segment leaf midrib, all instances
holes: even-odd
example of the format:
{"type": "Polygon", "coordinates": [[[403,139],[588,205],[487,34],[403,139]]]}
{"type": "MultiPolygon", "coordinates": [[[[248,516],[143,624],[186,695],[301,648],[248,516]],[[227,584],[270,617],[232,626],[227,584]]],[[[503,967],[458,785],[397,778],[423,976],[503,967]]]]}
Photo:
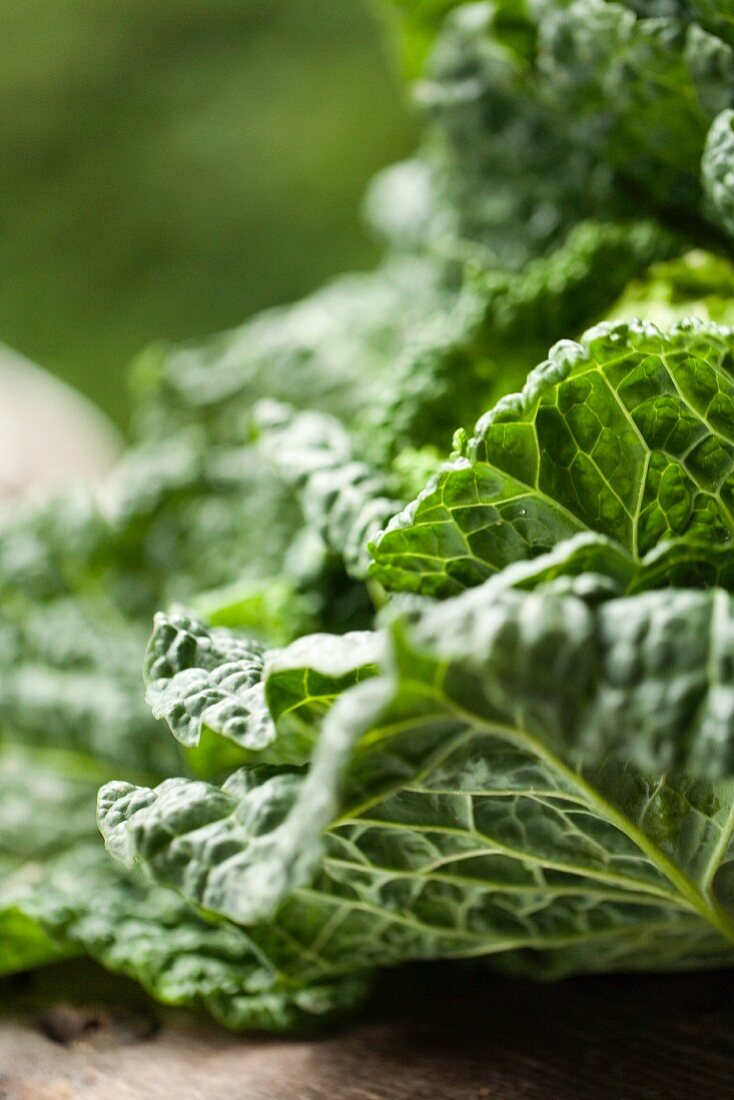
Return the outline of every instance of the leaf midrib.
{"type": "MultiPolygon", "coordinates": [[[[436,692],[422,683],[410,681],[410,692],[429,697],[444,710],[462,722],[464,728],[428,760],[413,782],[431,773],[438,764],[452,754],[461,743],[477,733],[495,736],[528,750],[576,789],[589,810],[615,827],[626,836],[674,888],[674,894],[664,890],[658,894],[680,909],[692,910],[718,931],[724,939],[734,943],[734,922],[717,902],[706,894],[627,816],[527,730],[498,722],[490,723],[469,712],[444,695],[437,697],[436,692]]],[[[404,784],[399,782],[339,816],[329,827],[366,822],[362,814],[403,788],[404,784]]],[[[656,894],[661,889],[620,875],[616,883],[632,891],[656,894]]],[[[540,864],[577,874],[595,875],[567,865],[559,867],[548,861],[535,859],[540,864]]],[[[394,823],[394,827],[422,829],[419,825],[394,823]]],[[[517,853],[518,858],[533,859],[524,853],[517,853]]],[[[375,821],[386,828],[392,823],[375,821]]],[[[381,730],[380,740],[390,735],[381,730]]],[[[424,829],[436,831],[435,827],[427,825],[424,829]]],[[[455,830],[465,836],[466,830],[455,830]]]]}
{"type": "Polygon", "coordinates": [[[475,729],[499,736],[522,745],[530,750],[560,775],[573,784],[586,799],[589,808],[618,829],[637,846],[670,882],[689,906],[718,930],[724,938],[734,943],[734,921],[713,898],[704,895],[703,891],[629,818],[619,810],[558,756],[525,730],[498,725],[489,725],[468,714],[446,698],[444,702],[455,714],[464,713],[465,721],[470,722],[475,729]]]}

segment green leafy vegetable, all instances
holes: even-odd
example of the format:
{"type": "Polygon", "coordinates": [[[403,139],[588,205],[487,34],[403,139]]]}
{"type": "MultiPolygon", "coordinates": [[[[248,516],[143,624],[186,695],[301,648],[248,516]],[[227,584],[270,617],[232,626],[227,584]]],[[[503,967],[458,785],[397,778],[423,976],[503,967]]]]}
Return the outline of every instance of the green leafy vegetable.
{"type": "Polygon", "coordinates": [[[417,958],[472,957],[537,976],[623,969],[705,968],[734,963],[734,277],[732,249],[732,12],[714,0],[617,4],[591,0],[456,5],[450,0],[400,0],[406,43],[427,135],[413,159],[382,174],[367,197],[367,218],[385,245],[384,263],[200,344],[149,349],[135,367],[134,443],[97,500],[80,492],[0,517],[0,970],[6,973],[86,953],[170,1003],[205,1007],[230,1027],[292,1030],[356,1006],[375,968],[417,958]]]}
{"type": "Polygon", "coordinates": [[[561,342],[530,376],[522,394],[506,398],[478,422],[475,434],[408,509],[396,517],[376,542],[374,575],[387,587],[445,596],[477,582],[515,561],[536,556],[581,531],[592,530],[615,539],[639,560],[664,541],[684,539],[691,565],[711,565],[733,539],[734,378],[731,373],[734,332],[725,328],[690,320],[664,334],[648,323],[604,324],[586,334],[581,343],[561,342]]]}

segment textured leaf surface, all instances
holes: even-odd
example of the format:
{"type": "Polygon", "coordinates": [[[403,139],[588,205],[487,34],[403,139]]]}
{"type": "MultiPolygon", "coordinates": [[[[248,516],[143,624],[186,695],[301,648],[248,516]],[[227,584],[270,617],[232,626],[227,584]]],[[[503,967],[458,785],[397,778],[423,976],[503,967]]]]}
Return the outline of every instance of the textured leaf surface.
{"type": "Polygon", "coordinates": [[[274,966],[257,950],[242,930],[226,923],[205,921],[172,891],[150,885],[138,874],[126,874],[106,856],[94,823],[94,795],[104,772],[92,761],[76,756],[3,749],[0,755],[0,972],[10,973],[84,952],[111,969],[137,979],[151,994],[166,1003],[205,1008],[228,1027],[291,1030],[352,1006],[363,994],[366,982],[359,973],[337,982],[297,988],[282,979],[274,966]]]}
{"type": "Polygon", "coordinates": [[[708,134],[704,156],[702,162],[702,180],[705,193],[712,215],[722,226],[730,236],[734,236],[734,112],[726,109],[715,120],[708,134]]]}
{"type": "Polygon", "coordinates": [[[166,719],[175,737],[187,747],[198,746],[206,733],[218,735],[234,743],[241,750],[221,759],[241,763],[301,764],[309,758],[321,717],[342,691],[374,672],[381,649],[378,637],[368,632],[341,635],[308,635],[286,648],[267,652],[260,644],[221,628],[210,629],[185,614],[157,615],[144,666],[148,685],[146,697],[156,717],[166,719]]]}
{"type": "Polygon", "coordinates": [[[718,964],[732,957],[734,934],[728,867],[734,818],[731,783],[663,778],[662,769],[683,767],[710,774],[730,771],[734,749],[734,704],[725,671],[732,658],[734,611],[729,595],[676,591],[612,600],[564,582],[528,595],[490,583],[440,605],[418,603],[393,614],[389,672],[347,692],[329,713],[308,774],[237,772],[222,787],[170,780],[154,790],[112,783],[100,795],[100,820],[110,851],[128,863],[140,862],[197,904],[246,925],[253,940],[296,980],[416,957],[509,954],[507,965],[558,971],[718,964]]]}
{"type": "Polygon", "coordinates": [[[276,969],[240,929],[226,923],[204,921],[173,891],[150,886],[140,876],[120,874],[99,844],[92,842],[70,850],[45,868],[44,889],[21,889],[4,911],[0,894],[0,924],[4,913],[22,914],[29,927],[32,920],[40,935],[51,936],[64,947],[56,955],[85,952],[110,969],[138,980],[151,995],[168,1004],[206,1009],[229,1028],[288,1031],[305,1028],[338,1012],[346,1012],[363,997],[367,984],[359,972],[342,980],[298,987],[281,979],[276,969]],[[87,884],[83,893],[78,889],[81,879],[87,884]]]}
{"type": "Polygon", "coordinates": [[[319,534],[328,549],[343,559],[348,573],[355,578],[363,578],[369,564],[366,548],[367,541],[383,524],[395,508],[395,501],[390,498],[386,479],[376,470],[354,457],[352,440],[344,427],[336,418],[313,412],[294,413],[289,407],[270,401],[256,406],[253,417],[258,433],[259,448],[284,482],[297,492],[307,525],[319,534]]]}
{"type": "Polygon", "coordinates": [[[263,313],[239,328],[197,344],[152,348],[141,360],[138,370],[139,400],[138,424],[144,437],[162,439],[192,425],[204,429],[212,442],[240,445],[247,437],[251,408],[263,398],[286,402],[300,409],[317,406],[323,412],[348,420],[374,392],[379,380],[403,339],[432,310],[441,309],[446,293],[442,267],[415,256],[400,256],[387,262],[375,273],[342,276],[301,302],[263,313]]]}
{"type": "Polygon", "coordinates": [[[651,196],[664,205],[695,204],[698,192],[697,170],[707,129],[717,112],[731,105],[734,86],[734,56],[729,45],[695,25],[668,18],[641,19],[621,5],[593,0],[578,0],[567,7],[560,6],[540,22],[539,75],[556,111],[577,143],[588,142],[608,162],[643,184],[651,196]]]}
{"type": "Polygon", "coordinates": [[[84,951],[173,1003],[203,1005],[231,1026],[285,1029],[354,1004],[372,967],[419,957],[489,955],[532,973],[731,964],[734,938],[732,751],[732,606],[734,550],[732,329],[732,273],[725,256],[732,225],[733,20],[728,0],[585,0],[457,5],[451,0],[400,0],[414,35],[413,62],[431,52],[415,94],[429,124],[416,156],[382,175],[368,198],[368,216],[387,249],[383,264],[196,345],[152,348],[137,365],[136,443],[106,485],[101,506],[81,493],[0,518],[0,956],[7,972],[84,951]],[[159,615],[146,664],[149,700],[185,748],[186,764],[143,705],[140,642],[154,610],[174,600],[195,611],[159,615]],[[104,861],[91,818],[92,789],[117,775],[100,800],[108,848],[148,877],[104,861]],[[373,577],[365,580],[367,540],[417,494],[377,541],[373,577]],[[384,631],[366,632],[387,590],[409,592],[387,607],[384,631]],[[560,339],[522,393],[497,404],[560,339]],[[629,320],[568,341],[612,311],[629,320]],[[455,429],[457,454],[440,470],[455,429]]]}
{"type": "Polygon", "coordinates": [[[443,468],[416,501],[394,519],[375,543],[373,573],[385,587],[444,596],[476,583],[517,560],[535,557],[580,531],[594,531],[616,540],[638,560],[667,540],[686,539],[686,553],[704,564],[713,556],[724,555],[734,532],[732,488],[734,381],[731,371],[732,330],[692,321],[663,334],[649,323],[606,324],[588,332],[580,344],[564,342],[553,348],[549,359],[532,373],[522,394],[503,400],[478,422],[474,436],[463,448],[463,454],[443,468]]]}
{"type": "Polygon", "coordinates": [[[577,332],[592,318],[600,317],[633,275],[641,275],[652,260],[666,257],[672,244],[666,233],[648,221],[633,223],[582,222],[548,255],[532,260],[519,272],[485,268],[478,258],[470,267],[460,292],[450,307],[428,317],[421,329],[394,360],[391,385],[383,389],[354,426],[368,454],[382,461],[406,445],[433,444],[445,450],[456,427],[471,427],[482,402],[490,403],[521,384],[553,339],[577,332]]]}
{"type": "Polygon", "coordinates": [[[106,598],[74,600],[68,596],[37,605],[19,598],[3,601],[0,628],[0,745],[5,741],[87,754],[101,762],[112,762],[142,772],[161,774],[178,765],[179,756],[172,745],[165,742],[145,703],[140,674],[141,650],[146,635],[141,627],[122,618],[106,598]]]}
{"type": "Polygon", "coordinates": [[[696,235],[704,208],[699,178],[707,131],[718,114],[731,107],[734,88],[730,14],[719,4],[606,3],[601,0],[576,0],[571,4],[552,1],[528,8],[512,3],[466,5],[447,19],[420,88],[421,98],[439,124],[449,151],[449,169],[439,169],[434,204],[456,211],[467,236],[487,242],[501,261],[519,267],[560,239],[580,217],[623,218],[653,210],[675,228],[696,235]]]}
{"type": "Polygon", "coordinates": [[[183,614],[166,615],[158,612],[146,654],[144,669],[147,686],[146,697],[155,717],[165,719],[178,740],[188,747],[198,744],[204,726],[248,749],[257,751],[273,741],[274,730],[265,704],[262,677],[264,649],[261,645],[221,629],[208,630],[203,624],[183,614]]]}

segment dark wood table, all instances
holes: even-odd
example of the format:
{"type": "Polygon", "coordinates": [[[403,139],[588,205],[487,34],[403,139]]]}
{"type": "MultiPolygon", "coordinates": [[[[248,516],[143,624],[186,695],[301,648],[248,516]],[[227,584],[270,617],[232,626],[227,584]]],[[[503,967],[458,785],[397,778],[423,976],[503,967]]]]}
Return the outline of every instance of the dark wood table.
{"type": "Polygon", "coordinates": [[[579,978],[555,985],[539,985],[499,977],[484,968],[458,966],[418,966],[385,976],[362,1016],[317,1039],[266,1039],[229,1034],[198,1015],[158,1007],[143,997],[132,984],[112,979],[90,964],[66,965],[0,983],[0,1100],[360,1100],[684,1100],[726,1100],[734,1097],[734,985],[732,973],[579,978]]]}

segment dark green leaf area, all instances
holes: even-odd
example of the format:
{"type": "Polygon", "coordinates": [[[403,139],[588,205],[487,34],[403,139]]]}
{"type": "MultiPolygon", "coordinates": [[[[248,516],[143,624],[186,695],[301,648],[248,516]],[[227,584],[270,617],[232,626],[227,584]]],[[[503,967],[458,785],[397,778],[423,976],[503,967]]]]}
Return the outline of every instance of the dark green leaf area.
{"type": "Polygon", "coordinates": [[[306,1029],[336,1012],[345,1012],[363,997],[366,985],[363,973],[356,972],[336,981],[297,985],[281,978],[276,966],[255,946],[243,931],[225,922],[212,922],[201,917],[173,891],[149,885],[139,874],[122,874],[106,856],[101,846],[93,842],[74,847],[46,866],[43,889],[32,886],[18,892],[14,908],[0,909],[0,930],[6,926],[16,936],[10,946],[39,952],[48,943],[56,953],[38,961],[73,953],[86,952],[111,970],[136,979],[149,993],[164,1003],[205,1009],[226,1026],[236,1029],[283,1031],[306,1029]]]}
{"type": "Polygon", "coordinates": [[[734,383],[731,370],[734,335],[729,328],[690,320],[663,334],[652,324],[639,322],[604,324],[587,332],[579,345],[566,341],[553,347],[549,359],[531,374],[522,394],[504,399],[479,421],[463,456],[445,466],[414,503],[393,520],[374,545],[374,573],[386,587],[443,596],[477,582],[514,561],[535,557],[580,531],[594,531],[616,541],[638,561],[667,540],[683,539],[705,561],[720,548],[730,547],[734,530],[734,383]]]}
{"type": "Polygon", "coordinates": [[[710,216],[721,225],[730,237],[734,234],[734,180],[731,169],[734,158],[734,112],[725,109],[714,121],[709,131],[701,167],[703,188],[710,216]]]}
{"type": "Polygon", "coordinates": [[[638,19],[621,5],[593,0],[581,0],[549,13],[540,23],[539,69],[549,97],[576,142],[588,142],[602,158],[642,184],[654,199],[665,205],[680,206],[696,201],[698,192],[698,167],[706,131],[716,112],[731,105],[732,49],[699,27],[670,18],[638,19]]]}
{"type": "MultiPolygon", "coordinates": [[[[173,891],[149,884],[138,872],[126,873],[105,854],[94,821],[94,796],[99,783],[110,774],[98,763],[79,754],[7,747],[0,755],[0,973],[12,973],[75,955],[88,954],[111,970],[137,979],[150,994],[165,1003],[206,1009],[228,1027],[290,1030],[306,1027],[336,1011],[349,1009],[365,992],[365,980],[361,971],[331,982],[297,986],[281,976],[275,964],[258,951],[244,931],[224,922],[204,919],[173,891]]],[[[272,803],[266,812],[251,814],[247,824],[258,830],[278,823],[272,803]]],[[[200,809],[192,799],[193,817],[202,822],[200,809]]]]}

